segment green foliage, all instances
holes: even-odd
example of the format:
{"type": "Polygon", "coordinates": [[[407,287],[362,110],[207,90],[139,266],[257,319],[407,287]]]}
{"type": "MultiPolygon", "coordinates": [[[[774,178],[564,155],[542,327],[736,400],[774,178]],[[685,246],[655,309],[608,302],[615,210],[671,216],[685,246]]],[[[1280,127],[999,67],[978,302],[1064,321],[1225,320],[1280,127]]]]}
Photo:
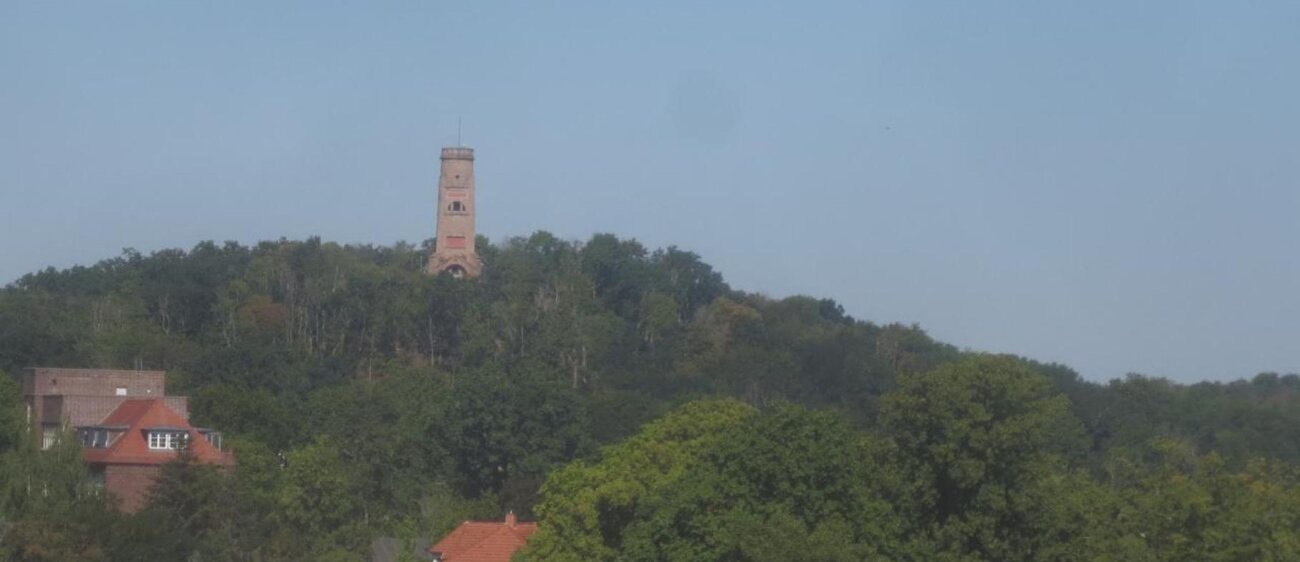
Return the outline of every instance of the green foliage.
{"type": "MultiPolygon", "coordinates": [[[[784,406],[746,413],[733,423],[710,427],[680,413],[668,416],[622,444],[605,449],[597,462],[577,462],[552,474],[543,489],[540,532],[519,559],[534,562],[590,560],[661,561],[750,561],[778,557],[803,560],[1075,561],[1291,560],[1300,544],[1300,489],[1295,466],[1259,461],[1234,474],[1217,455],[1199,456],[1187,442],[1157,439],[1136,455],[1113,454],[1102,473],[1089,475],[1086,456],[1070,453],[1086,447],[1066,399],[1034,367],[1010,357],[972,356],[925,374],[904,376],[884,401],[876,436],[857,433],[834,414],[784,406]],[[663,454],[664,443],[676,443],[664,426],[696,428],[687,442],[706,444],[693,455],[663,454]],[[673,459],[671,478],[653,460],[673,459]]],[[[683,412],[714,410],[713,404],[699,401],[683,412]]]]}
{"type": "Polygon", "coordinates": [[[924,374],[901,377],[898,390],[886,398],[881,417],[882,428],[890,437],[901,476],[894,488],[885,492],[901,507],[919,534],[941,551],[959,557],[1012,561],[1031,559],[1046,531],[1037,525],[1043,520],[1044,483],[1052,473],[1057,459],[1051,452],[1080,441],[1067,398],[1056,393],[1045,377],[1011,356],[974,356],[924,374]]]}
{"type": "Polygon", "coordinates": [[[721,433],[719,443],[686,471],[680,480],[643,505],[635,521],[628,526],[619,559],[631,561],[670,560],[766,560],[770,555],[763,548],[780,542],[786,550],[798,547],[825,560],[886,560],[897,543],[897,529],[891,528],[888,505],[873,496],[867,484],[875,473],[856,434],[835,414],[810,412],[799,407],[780,407],[754,415],[754,420],[721,433]]]}
{"type": "Polygon", "coordinates": [[[1110,521],[1098,521],[1089,531],[1095,535],[1095,559],[1168,561],[1185,560],[1233,561],[1238,560],[1292,560],[1300,556],[1300,508],[1295,469],[1259,460],[1242,472],[1233,474],[1217,454],[1198,456],[1187,442],[1163,439],[1152,442],[1141,460],[1114,458],[1108,462],[1107,472],[1112,481],[1111,495],[1105,505],[1110,521]]]}
{"type": "Polygon", "coordinates": [[[41,455],[27,426],[13,378],[0,375],[0,545],[9,559],[360,559],[373,536],[439,535],[466,518],[499,518],[507,509],[544,521],[530,554],[540,560],[750,560],[777,557],[808,560],[1284,560],[1296,558],[1296,463],[1300,462],[1300,375],[1262,374],[1251,380],[1185,386],[1137,374],[1099,386],[1065,367],[968,353],[935,341],[916,325],[878,325],[852,318],[834,301],[801,296],[775,299],[733,290],[700,256],[672,247],[656,250],[606,233],[578,243],[540,232],[494,244],[476,240],[486,274],[473,282],[422,273],[429,245],[345,246],[314,239],[269,241],[249,247],[230,242],[143,254],[131,250],[92,266],[36,272],[0,290],[0,370],[46,365],[164,369],[171,393],[190,395],[194,423],[223,430],[241,465],[232,476],[192,466],[170,467],[149,508],[131,517],[115,513],[86,479],[73,438],[41,455]]]}
{"type": "Polygon", "coordinates": [[[0,455],[0,553],[5,560],[44,562],[107,559],[106,535],[112,522],[108,503],[99,489],[89,483],[85,467],[81,460],[81,449],[75,436],[69,433],[61,434],[51,449],[40,451],[36,432],[22,430],[14,447],[0,455]]]}
{"type": "Polygon", "coordinates": [[[19,445],[24,433],[27,429],[20,386],[18,382],[2,371],[0,371],[0,454],[3,454],[19,445]]]}
{"type": "Polygon", "coordinates": [[[421,536],[443,537],[464,521],[475,520],[491,520],[499,518],[500,510],[497,497],[493,494],[485,494],[473,499],[464,497],[451,486],[441,483],[435,483],[423,489],[420,501],[421,516],[417,528],[421,536]]]}
{"type": "Polygon", "coordinates": [[[267,513],[247,497],[249,489],[231,475],[213,466],[198,463],[184,450],[177,460],[164,465],[151,490],[147,508],[123,519],[113,537],[111,551],[114,560],[199,560],[236,561],[257,560],[267,536],[262,519],[267,513]]]}
{"type": "MultiPolygon", "coordinates": [[[[498,373],[480,373],[462,378],[452,390],[452,401],[435,433],[455,463],[456,474],[464,492],[472,498],[486,492],[499,492],[512,483],[532,479],[538,482],[552,468],[578,457],[590,447],[585,414],[576,394],[561,383],[527,376],[508,377],[498,373]]],[[[504,507],[527,513],[533,501],[528,491],[520,498],[518,490],[508,489],[515,493],[510,499],[521,503],[504,507]]]]}
{"type": "Polygon", "coordinates": [[[241,435],[277,450],[285,450],[302,442],[307,431],[301,409],[294,404],[278,398],[267,389],[243,389],[223,383],[218,383],[201,389],[191,401],[191,407],[194,412],[195,421],[206,427],[218,428],[235,435],[241,435]]]}
{"type": "Polygon", "coordinates": [[[754,409],[734,401],[692,403],[646,426],[639,434],[618,445],[603,450],[598,461],[591,463],[578,461],[550,475],[542,489],[545,499],[536,510],[544,525],[529,544],[537,560],[561,561],[608,560],[620,549],[623,535],[646,500],[658,496],[679,483],[688,470],[719,442],[723,431],[743,424],[754,415],[754,409]]]}
{"type": "Polygon", "coordinates": [[[278,490],[275,516],[286,532],[288,541],[302,541],[302,537],[313,537],[316,545],[346,544],[355,546],[360,539],[357,532],[364,515],[355,467],[345,463],[337,447],[325,438],[321,438],[289,454],[286,459],[286,465],[278,490]]]}

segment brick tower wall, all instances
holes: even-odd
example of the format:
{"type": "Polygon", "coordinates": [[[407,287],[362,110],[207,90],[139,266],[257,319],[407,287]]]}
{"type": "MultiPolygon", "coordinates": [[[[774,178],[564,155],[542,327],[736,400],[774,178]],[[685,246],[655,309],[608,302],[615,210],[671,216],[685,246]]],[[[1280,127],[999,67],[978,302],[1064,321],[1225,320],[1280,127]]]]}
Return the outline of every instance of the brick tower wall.
{"type": "Polygon", "coordinates": [[[476,204],[475,199],[474,152],[472,148],[460,147],[442,148],[438,195],[436,238],[436,247],[428,262],[427,271],[432,274],[458,269],[469,277],[476,277],[481,271],[481,265],[475,249],[475,226],[476,204]]]}

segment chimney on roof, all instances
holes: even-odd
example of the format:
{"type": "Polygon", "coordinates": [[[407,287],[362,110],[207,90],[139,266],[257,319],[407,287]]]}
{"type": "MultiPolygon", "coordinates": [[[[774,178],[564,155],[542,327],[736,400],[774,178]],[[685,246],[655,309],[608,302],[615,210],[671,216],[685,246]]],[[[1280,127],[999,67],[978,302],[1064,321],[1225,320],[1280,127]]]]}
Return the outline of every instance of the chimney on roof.
{"type": "Polygon", "coordinates": [[[516,516],[513,511],[509,511],[505,517],[505,525],[508,527],[513,528],[516,526],[517,520],[516,516]]]}

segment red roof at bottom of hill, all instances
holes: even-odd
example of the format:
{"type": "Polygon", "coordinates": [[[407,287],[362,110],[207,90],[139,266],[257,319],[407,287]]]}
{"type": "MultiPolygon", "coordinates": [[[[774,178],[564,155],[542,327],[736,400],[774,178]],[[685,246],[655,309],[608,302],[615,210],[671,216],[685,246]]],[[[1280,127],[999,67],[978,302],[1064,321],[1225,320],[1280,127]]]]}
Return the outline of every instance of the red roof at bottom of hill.
{"type": "Polygon", "coordinates": [[[519,523],[513,513],[509,513],[502,522],[466,521],[428,550],[438,562],[509,562],[516,551],[523,547],[527,540],[537,529],[537,523],[519,523]]]}

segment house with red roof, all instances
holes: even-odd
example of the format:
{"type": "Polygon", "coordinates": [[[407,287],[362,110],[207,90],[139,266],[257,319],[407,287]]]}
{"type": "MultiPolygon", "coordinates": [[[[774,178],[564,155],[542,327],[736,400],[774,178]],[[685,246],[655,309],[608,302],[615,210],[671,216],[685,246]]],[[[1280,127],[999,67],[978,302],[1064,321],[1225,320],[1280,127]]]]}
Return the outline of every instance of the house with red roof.
{"type": "Polygon", "coordinates": [[[210,430],[192,427],[184,416],[174,410],[162,398],[126,399],[100,423],[76,428],[83,445],[83,455],[93,478],[118,500],[120,509],[130,514],[144,506],[150,488],[160,473],[163,464],[176,459],[181,449],[187,449],[197,462],[232,468],[235,464],[234,455],[221,449],[221,433],[210,430]]]}
{"type": "Polygon", "coordinates": [[[468,521],[464,522],[439,542],[429,548],[435,562],[509,562],[512,556],[525,545],[528,539],[537,529],[537,523],[519,523],[512,511],[506,515],[504,522],[486,521],[468,521]]]}
{"type": "Polygon", "coordinates": [[[165,372],[158,371],[59,368],[40,367],[25,369],[22,384],[29,425],[40,434],[42,447],[49,448],[65,429],[75,429],[83,445],[83,455],[93,479],[119,500],[119,508],[130,513],[142,508],[150,488],[166,462],[176,459],[181,449],[188,449],[198,462],[233,468],[234,456],[222,450],[221,433],[193,427],[188,423],[188,402],[185,396],[168,396],[165,391],[165,372]]]}

